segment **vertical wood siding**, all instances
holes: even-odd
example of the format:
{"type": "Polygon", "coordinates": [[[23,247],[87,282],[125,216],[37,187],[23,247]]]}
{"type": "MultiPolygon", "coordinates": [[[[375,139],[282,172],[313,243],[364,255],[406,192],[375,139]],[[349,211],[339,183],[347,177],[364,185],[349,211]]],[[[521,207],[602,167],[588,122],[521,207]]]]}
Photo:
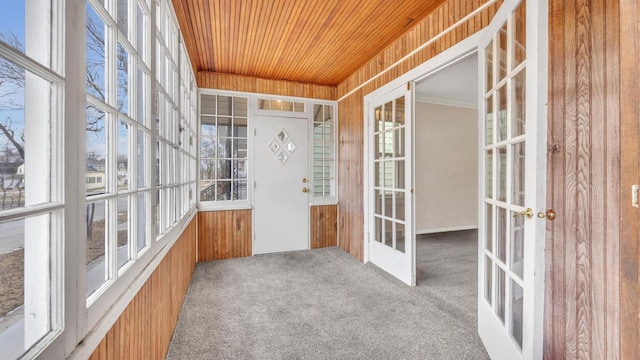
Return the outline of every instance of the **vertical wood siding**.
{"type": "Polygon", "coordinates": [[[640,210],[632,206],[631,193],[630,189],[633,184],[640,184],[640,108],[638,104],[638,97],[640,90],[640,0],[628,0],[620,2],[621,64],[620,68],[621,78],[621,165],[622,172],[621,199],[621,286],[620,313],[621,323],[621,359],[640,359],[640,353],[640,210]]]}
{"type": "Polygon", "coordinates": [[[183,233],[150,277],[120,316],[90,357],[91,360],[143,359],[164,359],[167,352],[186,292],[188,288],[195,265],[196,241],[196,218],[187,227],[183,233]]]}
{"type": "Polygon", "coordinates": [[[336,100],[337,90],[335,86],[330,86],[304,83],[289,81],[258,78],[254,77],[211,72],[199,71],[196,75],[198,86],[204,88],[233,91],[238,91],[288,96],[304,97],[308,98],[330,100],[336,100]]]}
{"type": "Polygon", "coordinates": [[[252,221],[251,210],[230,210],[228,211],[204,211],[198,213],[198,262],[252,256],[252,221]]]}
{"type": "Polygon", "coordinates": [[[326,205],[322,206],[310,206],[310,222],[311,226],[310,233],[310,245],[311,249],[327,247],[337,246],[337,205],[326,205]]]}
{"type": "Polygon", "coordinates": [[[428,60],[487,26],[503,1],[499,1],[489,6],[482,12],[443,34],[443,31],[456,23],[475,10],[488,2],[487,0],[449,0],[387,47],[337,87],[338,97],[342,97],[374,77],[376,78],[340,101],[338,105],[338,191],[340,198],[338,209],[338,232],[339,246],[358,259],[363,260],[364,219],[363,206],[363,138],[364,95],[368,94],[428,60]],[[376,77],[396,62],[436,36],[441,36],[424,48],[380,76],[376,77]]]}
{"type": "Polygon", "coordinates": [[[550,1],[549,32],[550,36],[549,51],[548,163],[547,206],[557,212],[556,220],[547,222],[545,321],[545,359],[620,359],[620,318],[619,301],[620,271],[620,87],[620,49],[619,2],[606,0],[550,1]]]}

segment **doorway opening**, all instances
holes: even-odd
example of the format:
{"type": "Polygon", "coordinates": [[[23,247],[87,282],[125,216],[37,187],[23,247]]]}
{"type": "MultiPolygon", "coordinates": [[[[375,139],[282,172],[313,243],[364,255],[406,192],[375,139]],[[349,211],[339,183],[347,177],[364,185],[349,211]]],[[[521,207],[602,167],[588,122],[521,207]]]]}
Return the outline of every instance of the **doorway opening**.
{"type": "Polygon", "coordinates": [[[478,56],[474,54],[461,59],[415,83],[415,104],[414,108],[415,130],[415,183],[416,275],[416,285],[431,296],[436,296],[458,311],[460,316],[473,327],[477,322],[478,256],[478,86],[478,56]]]}

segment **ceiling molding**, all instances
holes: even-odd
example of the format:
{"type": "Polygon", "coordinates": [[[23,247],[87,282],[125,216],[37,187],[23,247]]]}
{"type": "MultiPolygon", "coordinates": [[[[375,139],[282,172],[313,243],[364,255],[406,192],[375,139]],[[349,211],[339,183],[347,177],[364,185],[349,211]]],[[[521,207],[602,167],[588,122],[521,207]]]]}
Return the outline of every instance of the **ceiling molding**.
{"type": "Polygon", "coordinates": [[[472,102],[456,99],[437,97],[420,94],[416,93],[415,98],[416,102],[448,106],[464,108],[475,109],[477,110],[478,107],[476,102],[472,102]]]}

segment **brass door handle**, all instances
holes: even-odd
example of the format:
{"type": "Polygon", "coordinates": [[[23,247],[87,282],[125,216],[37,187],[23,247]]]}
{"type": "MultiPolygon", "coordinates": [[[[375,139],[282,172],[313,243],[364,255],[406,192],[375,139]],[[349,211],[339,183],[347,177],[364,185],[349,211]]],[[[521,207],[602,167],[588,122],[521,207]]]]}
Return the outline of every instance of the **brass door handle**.
{"type": "Polygon", "coordinates": [[[308,188],[304,187],[303,186],[302,191],[303,193],[307,193],[308,192],[308,188]]]}
{"type": "Polygon", "coordinates": [[[529,219],[531,219],[532,218],[534,214],[532,209],[530,208],[528,208],[524,211],[518,212],[513,215],[514,219],[515,218],[518,216],[525,216],[529,219]]]}
{"type": "Polygon", "coordinates": [[[307,181],[307,178],[303,178],[302,181],[302,183],[307,183],[308,179],[307,181]]]}

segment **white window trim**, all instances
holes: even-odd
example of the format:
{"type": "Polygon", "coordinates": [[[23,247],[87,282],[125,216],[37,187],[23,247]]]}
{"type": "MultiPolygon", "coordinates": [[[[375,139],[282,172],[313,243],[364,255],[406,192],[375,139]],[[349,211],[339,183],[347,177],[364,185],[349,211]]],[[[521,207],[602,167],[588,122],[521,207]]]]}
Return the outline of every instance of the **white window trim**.
{"type": "MultiPolygon", "coordinates": [[[[275,95],[271,94],[221,90],[200,88],[198,94],[198,100],[202,94],[228,96],[245,97],[249,100],[247,105],[248,133],[248,161],[247,165],[250,170],[247,177],[248,187],[247,200],[209,201],[201,201],[199,188],[200,176],[200,121],[202,113],[199,100],[197,116],[198,126],[196,137],[197,141],[197,160],[196,164],[197,176],[196,191],[198,200],[197,205],[198,211],[214,211],[229,210],[252,209],[254,205],[253,199],[254,185],[254,142],[251,135],[254,131],[253,122],[256,116],[272,116],[305,119],[310,123],[307,142],[307,146],[312,150],[313,142],[313,105],[330,105],[334,107],[336,137],[334,141],[334,151],[336,158],[334,165],[334,172],[336,176],[335,196],[319,198],[315,198],[309,194],[309,206],[326,205],[334,205],[338,204],[337,171],[337,146],[338,140],[337,136],[338,124],[338,102],[329,100],[275,95]],[[258,99],[292,101],[305,103],[305,112],[295,112],[264,110],[258,110],[258,99]]],[[[309,174],[312,174],[313,158],[313,152],[309,151],[309,174]]]]}

